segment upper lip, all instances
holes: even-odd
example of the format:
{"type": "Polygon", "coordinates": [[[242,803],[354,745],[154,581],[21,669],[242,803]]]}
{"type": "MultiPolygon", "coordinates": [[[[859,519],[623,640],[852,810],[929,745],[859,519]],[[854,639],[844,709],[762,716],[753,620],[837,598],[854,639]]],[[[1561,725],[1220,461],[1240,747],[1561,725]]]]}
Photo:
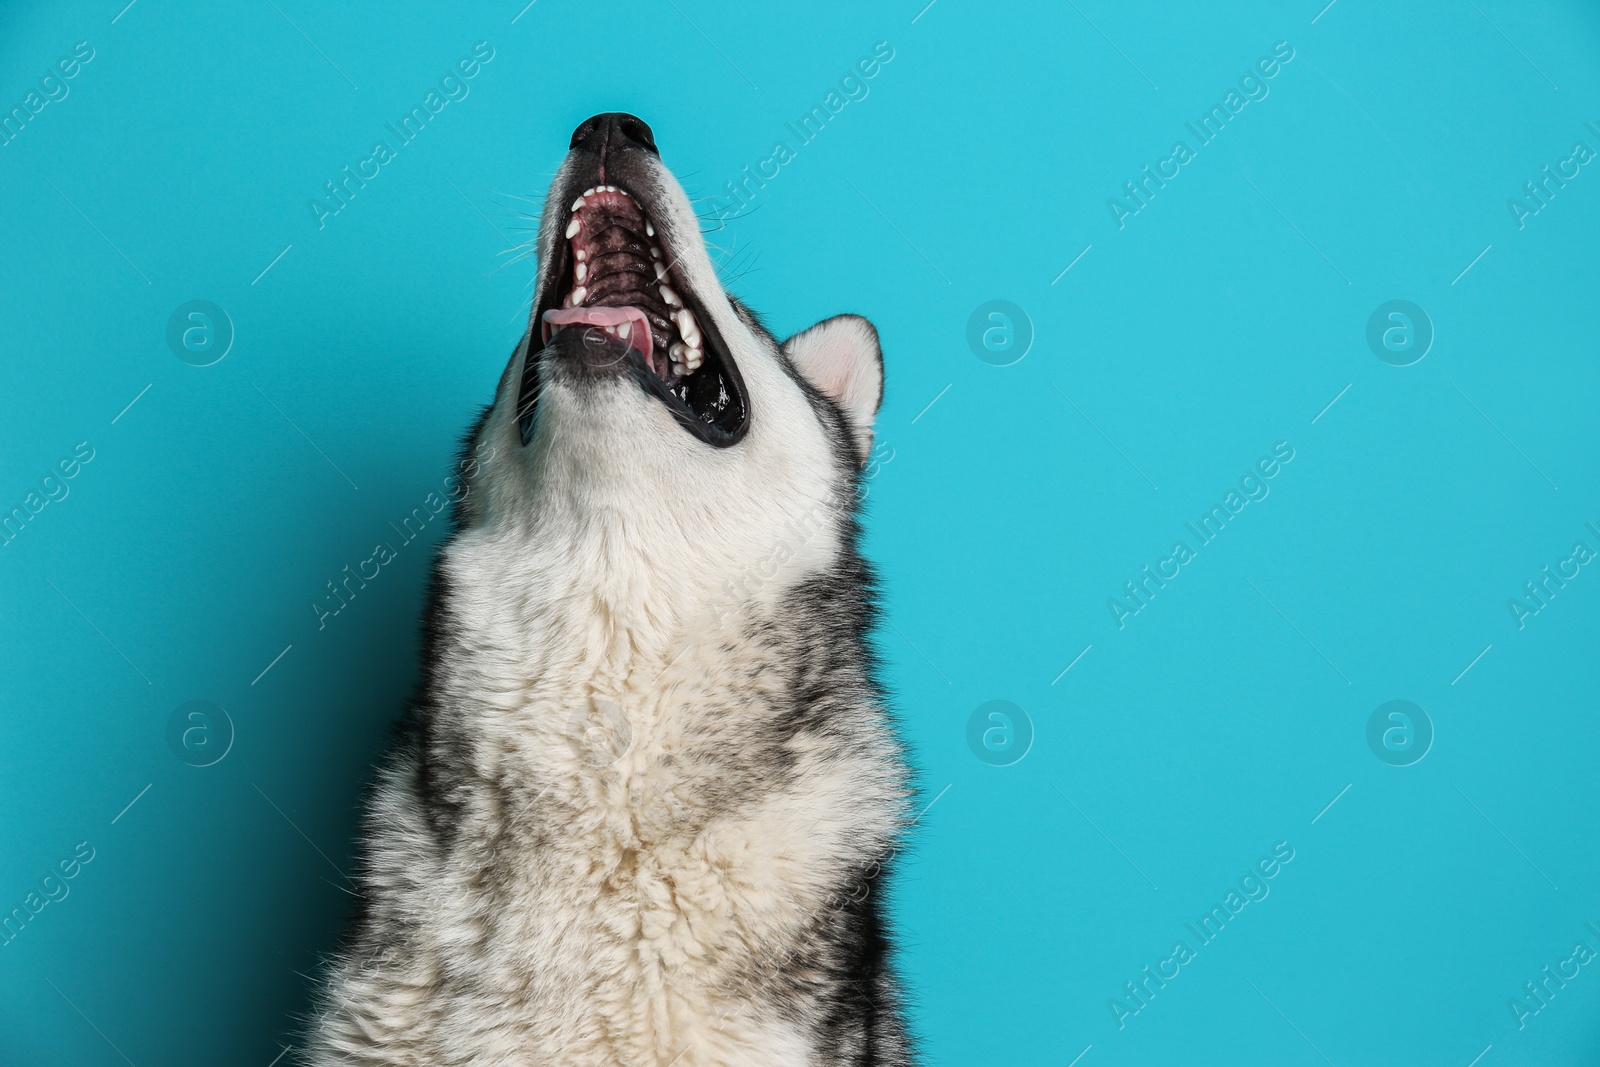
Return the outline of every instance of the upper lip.
{"type": "Polygon", "coordinates": [[[552,228],[552,246],[541,250],[548,267],[533,317],[542,352],[530,345],[518,411],[525,443],[531,436],[538,391],[538,364],[564,346],[544,345],[559,330],[577,325],[585,331],[584,344],[605,346],[619,371],[630,372],[647,392],[661,400],[684,427],[705,442],[723,447],[738,442],[749,426],[749,406],[741,374],[704,303],[687,282],[675,259],[685,239],[666,231],[651,200],[653,159],[637,147],[612,144],[593,167],[576,167],[560,197],[552,195],[548,209],[562,211],[561,224],[552,228]],[[583,262],[576,260],[575,247],[586,254],[583,262]],[[592,309],[587,316],[572,315],[581,308],[592,309]],[[545,321],[553,312],[558,322],[545,321]]]}

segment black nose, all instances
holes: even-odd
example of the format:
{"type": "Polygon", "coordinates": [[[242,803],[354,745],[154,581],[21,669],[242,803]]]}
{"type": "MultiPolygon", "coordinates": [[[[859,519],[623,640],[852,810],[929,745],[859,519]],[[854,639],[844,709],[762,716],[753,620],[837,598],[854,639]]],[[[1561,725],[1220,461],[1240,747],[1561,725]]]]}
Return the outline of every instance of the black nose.
{"type": "Polygon", "coordinates": [[[579,125],[572,136],[570,149],[591,148],[597,151],[611,145],[631,144],[659,156],[650,127],[640,119],[630,114],[618,112],[597,114],[579,125]]]}

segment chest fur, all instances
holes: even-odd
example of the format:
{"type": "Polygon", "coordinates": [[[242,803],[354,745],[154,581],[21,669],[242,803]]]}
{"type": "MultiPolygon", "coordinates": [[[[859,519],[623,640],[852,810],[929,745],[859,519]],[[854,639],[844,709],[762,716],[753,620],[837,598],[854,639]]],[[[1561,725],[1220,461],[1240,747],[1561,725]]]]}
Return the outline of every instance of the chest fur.
{"type": "Polygon", "coordinates": [[[667,610],[652,600],[650,586],[611,585],[611,596],[572,601],[529,574],[509,583],[458,567],[448,628],[432,683],[436,760],[456,781],[457,833],[435,865],[397,878],[417,887],[406,896],[428,904],[411,913],[433,954],[463,977],[441,1007],[450,1027],[474,1027],[472,1020],[517,1019],[515,1048],[548,1048],[569,1063],[785,1064],[808,1062],[807,1045],[771,989],[792,961],[816,957],[818,935],[894,837],[905,803],[899,756],[853,643],[829,641],[823,624],[783,624],[751,597],[722,612],[667,610]],[[530,596],[506,599],[507,588],[534,589],[530,596]]]}

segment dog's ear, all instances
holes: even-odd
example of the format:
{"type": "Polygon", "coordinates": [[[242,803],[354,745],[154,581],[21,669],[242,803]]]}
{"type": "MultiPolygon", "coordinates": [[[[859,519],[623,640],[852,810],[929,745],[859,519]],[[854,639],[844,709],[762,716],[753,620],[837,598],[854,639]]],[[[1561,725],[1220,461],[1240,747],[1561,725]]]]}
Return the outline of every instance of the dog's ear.
{"type": "Polygon", "coordinates": [[[849,421],[861,462],[865,462],[871,450],[873,421],[881,405],[883,386],[883,365],[877,330],[862,316],[846,314],[827,319],[789,338],[781,347],[794,365],[817,389],[836,403],[849,421]]]}

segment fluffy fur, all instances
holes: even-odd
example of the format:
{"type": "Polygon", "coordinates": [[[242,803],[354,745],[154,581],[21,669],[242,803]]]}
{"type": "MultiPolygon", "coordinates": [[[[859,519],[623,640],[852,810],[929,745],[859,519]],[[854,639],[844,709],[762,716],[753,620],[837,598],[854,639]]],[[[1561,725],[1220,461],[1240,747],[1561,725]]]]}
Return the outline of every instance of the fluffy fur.
{"type": "MultiPolygon", "coordinates": [[[[683,276],[736,359],[750,394],[750,430],[734,447],[715,448],[683,431],[660,402],[622,378],[581,380],[525,338],[466,447],[467,490],[433,576],[422,690],[367,802],[362,911],[329,971],[303,1057],[307,1065],[778,1067],[911,1064],[883,910],[885,869],[906,820],[907,778],[866,639],[873,620],[872,575],[857,551],[856,488],[883,385],[876,333],[853,315],[826,321],[781,345],[720,287],[686,196],[659,161],[651,164],[653,215],[683,276]],[[522,446],[515,419],[524,361],[542,359],[536,433],[522,446]]],[[[567,215],[554,200],[546,206],[540,250],[550,250],[567,215]]]]}

